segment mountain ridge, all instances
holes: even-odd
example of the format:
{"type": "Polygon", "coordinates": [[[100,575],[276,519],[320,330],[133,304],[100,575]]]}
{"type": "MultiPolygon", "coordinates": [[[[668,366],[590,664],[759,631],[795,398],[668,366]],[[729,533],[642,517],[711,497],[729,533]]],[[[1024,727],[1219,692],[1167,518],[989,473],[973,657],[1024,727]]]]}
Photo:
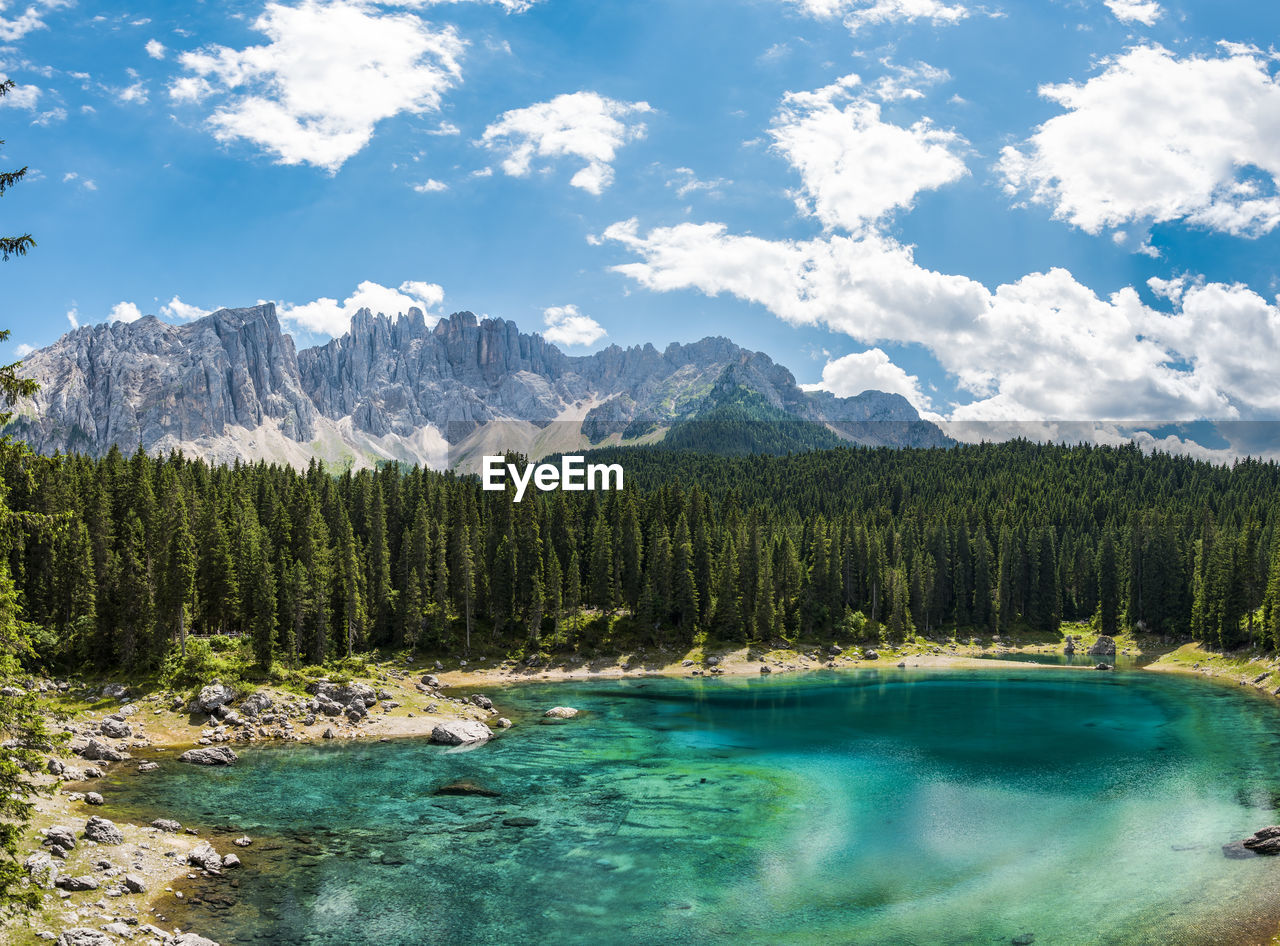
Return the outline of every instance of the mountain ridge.
{"type": "Polygon", "coordinates": [[[44,453],[79,451],[101,456],[114,444],[129,451],[139,445],[150,452],[179,449],[217,461],[271,459],[302,466],[312,458],[355,467],[390,459],[453,467],[485,443],[535,454],[660,438],[667,430],[716,407],[725,396],[741,388],[794,419],[824,425],[845,441],[875,445],[942,446],[950,442],[899,395],[870,391],[848,398],[800,389],[790,371],[766,354],[742,348],[723,336],[666,345],[609,346],[589,355],[568,355],[537,333],[522,333],[514,322],[460,311],[430,324],[420,308],[393,317],[360,309],[346,334],[300,352],[280,324],[273,303],[222,310],[186,324],[172,325],[155,318],[80,327],[26,358],[23,371],[42,385],[36,396],[19,403],[10,430],[44,453]]]}

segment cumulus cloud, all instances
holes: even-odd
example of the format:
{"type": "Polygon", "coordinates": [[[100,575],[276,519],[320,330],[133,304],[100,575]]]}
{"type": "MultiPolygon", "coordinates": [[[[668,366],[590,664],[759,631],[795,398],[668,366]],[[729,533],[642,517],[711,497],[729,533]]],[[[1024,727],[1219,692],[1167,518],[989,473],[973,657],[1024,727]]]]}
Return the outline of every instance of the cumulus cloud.
{"type": "Polygon", "coordinates": [[[39,0],[27,3],[21,12],[17,12],[18,6],[7,0],[0,0],[0,42],[16,42],[31,32],[48,27],[44,17],[48,11],[69,5],[70,0],[39,0]]]}
{"type": "Polygon", "coordinates": [[[506,112],[483,132],[480,144],[504,156],[501,166],[508,175],[522,178],[531,172],[535,158],[577,158],[587,163],[571,178],[570,185],[598,195],[612,183],[614,172],[612,166],[618,147],[645,136],[646,126],[632,117],[652,110],[646,102],[620,102],[592,92],[583,91],[558,96],[551,100],[506,112]]]}
{"type": "Polygon", "coordinates": [[[165,59],[167,51],[165,45],[154,38],[145,43],[145,50],[148,56],[159,61],[165,59]]]}
{"type": "Polygon", "coordinates": [[[1137,22],[1151,27],[1157,21],[1163,12],[1159,3],[1154,0],[1105,0],[1106,6],[1121,22],[1137,22]]]}
{"type": "Polygon", "coordinates": [[[963,5],[945,3],[940,0],[790,0],[809,15],[823,19],[840,18],[851,31],[856,31],[864,27],[887,23],[926,20],[936,25],[957,23],[969,15],[968,9],[963,5]]]}
{"type": "Polygon", "coordinates": [[[122,301],[114,305],[111,309],[108,316],[108,322],[114,322],[131,323],[141,318],[142,314],[137,305],[131,302],[122,301]]]}
{"type": "Polygon", "coordinates": [[[437,192],[441,192],[448,189],[448,184],[435,179],[429,179],[426,181],[418,184],[412,185],[412,189],[416,192],[421,194],[437,192]]]}
{"type": "Polygon", "coordinates": [[[1004,148],[998,165],[1010,193],[1029,192],[1033,201],[1052,207],[1054,216],[1091,233],[1133,222],[1143,224],[1178,221],[1235,235],[1255,237],[1273,230],[1280,222],[1280,84],[1269,70],[1269,56],[1251,47],[1223,46],[1216,57],[1178,57],[1158,45],[1136,47],[1107,62],[1102,72],[1086,82],[1044,86],[1041,95],[1066,109],[1040,126],[1022,146],[1004,148]]]}
{"type": "MultiPolygon", "coordinates": [[[[884,206],[906,206],[914,191],[899,187],[900,164],[891,160],[845,172],[846,165],[863,165],[862,118],[837,107],[830,88],[785,100],[776,128],[805,127],[810,115],[819,115],[838,131],[810,147],[778,146],[799,173],[807,200],[799,202],[801,213],[825,223],[829,232],[812,239],[777,239],[733,233],[722,223],[687,223],[642,231],[635,219],[612,224],[602,236],[628,249],[636,258],[614,269],[652,292],[695,290],[712,296],[724,293],[761,306],[791,324],[822,326],[847,335],[871,349],[828,364],[820,386],[850,394],[861,384],[899,392],[921,407],[928,407],[915,378],[893,365],[877,344],[917,344],[929,352],[969,400],[948,406],[946,420],[958,424],[1005,425],[1029,421],[1112,423],[1148,419],[1256,420],[1280,410],[1280,392],[1274,384],[1274,365],[1280,362],[1280,305],[1244,287],[1184,278],[1152,282],[1163,305],[1149,307],[1131,286],[1102,297],[1061,267],[1034,273],[992,288],[966,276],[935,271],[917,263],[913,250],[878,227],[884,206]],[[849,197],[828,182],[852,172],[868,190],[900,195],[879,204],[849,197]]],[[[889,139],[909,157],[919,153],[919,142],[895,136],[889,139]]],[[[844,81],[841,96],[858,86],[844,81]]]]}
{"type": "Polygon", "coordinates": [[[869,390],[900,394],[922,413],[931,409],[931,401],[922,391],[917,376],[911,375],[894,363],[884,351],[877,347],[863,352],[850,354],[830,361],[824,366],[821,383],[801,386],[806,390],[826,390],[842,397],[855,396],[869,390]]]}
{"type": "Polygon", "coordinates": [[[35,347],[29,344],[23,343],[16,346],[15,353],[18,358],[24,358],[36,351],[35,347]]]}
{"type": "Polygon", "coordinates": [[[337,337],[348,331],[352,317],[362,308],[367,308],[376,314],[383,314],[394,317],[406,313],[410,307],[416,307],[428,313],[442,303],[445,293],[440,285],[419,281],[405,281],[397,288],[388,288],[370,280],[359,283],[354,293],[341,301],[325,297],[301,304],[280,303],[277,308],[280,319],[314,333],[337,337]]]}
{"type": "Polygon", "coordinates": [[[548,341],[566,346],[581,345],[591,345],[607,334],[606,330],[592,318],[581,313],[577,306],[571,305],[547,307],[544,311],[544,321],[546,328],[542,334],[548,341]]]}
{"type": "Polygon", "coordinates": [[[409,7],[423,7],[464,2],[480,2],[500,6],[509,14],[515,14],[527,12],[540,0],[399,0],[394,5],[409,7]]]}
{"type": "Polygon", "coordinates": [[[189,321],[207,316],[217,309],[205,309],[198,306],[183,302],[177,294],[169,302],[162,305],[159,312],[168,318],[178,321],[189,321]]]}
{"type": "Polygon", "coordinates": [[[78,308],[73,305],[66,313],[66,317],[73,331],[74,330],[80,327],[78,308]]]}
{"type": "Polygon", "coordinates": [[[440,110],[443,95],[461,79],[460,58],[466,46],[452,27],[436,29],[413,14],[385,12],[371,6],[327,0],[306,0],[294,6],[271,2],[253,24],[270,42],[239,50],[220,45],[182,54],[178,59],[189,74],[170,84],[170,97],[179,102],[197,102],[219,91],[229,96],[207,119],[219,141],[246,140],[275,155],[279,163],[292,165],[305,163],[334,172],[369,143],[378,122],[402,113],[419,114],[440,110]]]}
{"type": "MultiPolygon", "coordinates": [[[[33,110],[37,108],[42,91],[39,87],[32,85],[16,85],[0,99],[0,107],[17,108],[27,110],[33,110]]],[[[4,81],[8,77],[0,72],[0,81],[4,81]]]]}
{"type": "Polygon", "coordinates": [[[918,192],[939,188],[969,173],[957,152],[967,144],[957,133],[935,127],[925,118],[906,128],[882,120],[880,106],[861,93],[859,76],[849,74],[831,85],[812,92],[788,93],[770,132],[775,146],[799,173],[803,183],[801,206],[828,226],[857,231],[897,209],[910,207],[918,192]]]}

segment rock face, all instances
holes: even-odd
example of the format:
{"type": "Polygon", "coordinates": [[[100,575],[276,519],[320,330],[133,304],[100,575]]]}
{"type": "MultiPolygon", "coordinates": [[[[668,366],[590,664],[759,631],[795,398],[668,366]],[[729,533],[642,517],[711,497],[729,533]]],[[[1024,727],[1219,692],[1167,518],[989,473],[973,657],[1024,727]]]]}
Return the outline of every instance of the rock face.
{"type": "Polygon", "coordinates": [[[238,761],[238,756],[233,750],[225,746],[214,746],[202,748],[192,749],[185,752],[179,757],[179,761],[194,764],[214,766],[231,765],[238,761]]]}
{"type": "Polygon", "coordinates": [[[333,459],[352,452],[361,466],[386,457],[442,466],[449,447],[461,445],[488,424],[518,422],[532,436],[552,421],[574,424],[582,447],[616,434],[630,440],[715,407],[717,393],[744,387],[787,415],[820,423],[852,442],[875,445],[942,445],[949,441],[898,395],[871,391],[849,398],[801,390],[790,372],[763,354],[742,349],[726,338],[709,338],[685,345],[610,347],[589,356],[568,356],[536,334],[522,334],[513,322],[461,312],[432,324],[417,308],[395,318],[358,311],[347,335],[298,353],[291,338],[283,333],[272,304],[224,310],[178,327],[148,316],[134,322],[82,327],[27,358],[22,371],[42,384],[37,396],[19,403],[13,431],[43,453],[74,450],[102,456],[114,445],[131,452],[139,443],[152,454],[176,448],[215,462],[266,459],[305,465],[310,458],[333,459]]]}
{"type": "Polygon", "coordinates": [[[493,737],[493,733],[488,726],[481,722],[473,720],[449,720],[437,724],[433,729],[431,736],[431,742],[445,745],[459,745],[483,742],[493,737]]]}
{"type": "Polygon", "coordinates": [[[1116,644],[1113,638],[1103,635],[1098,638],[1093,645],[1088,648],[1087,654],[1091,656],[1115,656],[1116,652],[1116,644]]]}

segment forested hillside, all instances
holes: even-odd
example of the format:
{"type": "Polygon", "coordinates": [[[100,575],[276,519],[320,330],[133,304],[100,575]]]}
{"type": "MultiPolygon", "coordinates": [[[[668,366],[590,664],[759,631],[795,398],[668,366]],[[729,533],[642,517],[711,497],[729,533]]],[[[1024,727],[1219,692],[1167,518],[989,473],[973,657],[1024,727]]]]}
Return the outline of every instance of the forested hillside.
{"type": "Polygon", "coordinates": [[[730,641],[826,636],[898,637],[943,626],[1003,631],[1019,625],[1054,631],[1062,620],[1095,619],[1105,633],[1140,623],[1153,634],[1195,637],[1219,648],[1280,644],[1280,545],[1275,514],[1280,467],[1246,461],[1229,468],[1127,448],[1065,447],[1015,442],[930,450],[845,448],[786,457],[715,457],[658,449],[627,449],[595,455],[626,466],[625,492],[533,494],[517,505],[507,493],[483,492],[477,479],[392,466],[340,476],[260,464],[214,467],[177,456],[39,457],[13,444],[2,447],[0,474],[15,512],[7,546],[25,620],[35,625],[39,661],[65,667],[153,667],[189,633],[250,635],[260,662],[313,663],[374,647],[465,648],[480,635],[513,648],[588,645],[603,623],[583,621],[585,613],[630,617],[637,632],[669,644],[690,642],[702,631],[730,641]]]}

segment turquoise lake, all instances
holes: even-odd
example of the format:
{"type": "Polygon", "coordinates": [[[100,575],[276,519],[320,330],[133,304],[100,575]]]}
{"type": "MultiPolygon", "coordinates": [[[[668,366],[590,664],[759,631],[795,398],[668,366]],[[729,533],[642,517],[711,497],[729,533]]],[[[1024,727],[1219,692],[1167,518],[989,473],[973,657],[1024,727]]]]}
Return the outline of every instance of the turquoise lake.
{"type": "Polygon", "coordinates": [[[419,741],[248,749],[236,767],[217,771],[165,762],[157,773],[118,776],[107,801],[119,811],[169,816],[198,827],[224,852],[241,832],[255,837],[239,876],[184,888],[196,901],[168,918],[225,944],[644,944],[720,942],[774,944],[995,944],[1033,933],[1037,944],[1184,944],[1265,941],[1280,916],[1280,859],[1228,860],[1220,847],[1280,818],[1280,709],[1269,699],[1192,679],[1145,673],[1011,667],[985,671],[885,669],[748,679],[646,679],[525,685],[487,691],[517,726],[472,751],[448,750],[419,741]],[[462,778],[501,794],[496,797],[435,796],[435,789],[462,778]],[[553,704],[577,706],[578,719],[544,724],[540,714],[553,704]],[[512,818],[537,819],[533,827],[504,826],[512,818]]]}

